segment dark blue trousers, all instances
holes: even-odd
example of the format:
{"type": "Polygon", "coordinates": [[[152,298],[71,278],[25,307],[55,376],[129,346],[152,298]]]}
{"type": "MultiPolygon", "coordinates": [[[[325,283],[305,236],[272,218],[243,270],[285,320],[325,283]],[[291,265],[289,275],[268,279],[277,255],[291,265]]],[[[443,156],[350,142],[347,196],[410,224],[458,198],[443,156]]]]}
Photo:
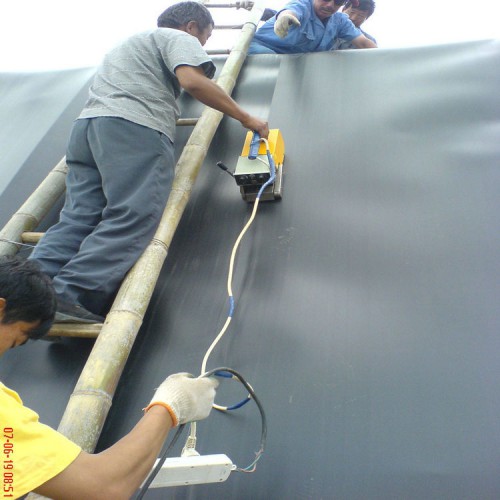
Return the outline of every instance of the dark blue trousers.
{"type": "Polygon", "coordinates": [[[39,263],[43,271],[53,278],[54,286],[58,295],[74,303],[78,303],[97,315],[107,312],[122,280],[152,239],[162,214],[172,186],[175,166],[173,145],[169,138],[159,132],[119,118],[101,117],[89,119],[77,120],[74,124],[68,145],[66,159],[69,169],[66,181],[66,199],[57,224],[50,228],[30,256],[39,263]]]}

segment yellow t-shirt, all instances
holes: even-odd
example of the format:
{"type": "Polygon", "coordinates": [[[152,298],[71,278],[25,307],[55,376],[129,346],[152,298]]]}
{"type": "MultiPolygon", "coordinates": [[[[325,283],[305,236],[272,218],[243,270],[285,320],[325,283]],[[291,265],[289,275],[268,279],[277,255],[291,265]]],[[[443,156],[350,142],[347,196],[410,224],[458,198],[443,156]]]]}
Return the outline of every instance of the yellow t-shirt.
{"type": "Polygon", "coordinates": [[[17,393],[9,389],[0,382],[0,485],[3,478],[3,489],[0,489],[0,497],[16,499],[33,490],[58,474],[74,461],[81,451],[80,447],[53,429],[39,422],[39,415],[25,407],[17,393]]]}

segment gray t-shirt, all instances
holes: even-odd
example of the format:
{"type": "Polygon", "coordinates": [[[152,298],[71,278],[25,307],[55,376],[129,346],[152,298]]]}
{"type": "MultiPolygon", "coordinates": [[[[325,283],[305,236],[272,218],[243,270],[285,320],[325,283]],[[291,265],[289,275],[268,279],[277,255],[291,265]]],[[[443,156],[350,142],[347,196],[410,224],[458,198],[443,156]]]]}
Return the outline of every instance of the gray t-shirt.
{"type": "Polygon", "coordinates": [[[175,137],[176,120],[180,114],[176,101],[180,94],[181,88],[173,70],[179,65],[200,66],[208,78],[212,78],[215,72],[215,66],[202,47],[197,38],[179,30],[167,28],[159,28],[132,36],[107,54],[97,71],[93,82],[89,90],[89,97],[79,118],[90,118],[106,116],[119,117],[162,132],[173,141],[175,137]]]}

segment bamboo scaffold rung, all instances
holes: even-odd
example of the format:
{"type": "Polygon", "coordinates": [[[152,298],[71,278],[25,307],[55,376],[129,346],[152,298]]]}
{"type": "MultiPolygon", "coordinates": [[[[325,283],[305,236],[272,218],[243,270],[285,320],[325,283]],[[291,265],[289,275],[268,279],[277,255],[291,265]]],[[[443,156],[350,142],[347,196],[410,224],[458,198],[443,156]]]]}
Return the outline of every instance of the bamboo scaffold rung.
{"type": "Polygon", "coordinates": [[[244,25],[242,24],[231,24],[227,25],[215,25],[214,28],[216,30],[233,30],[242,29],[244,25]]]}
{"type": "Polygon", "coordinates": [[[41,232],[36,232],[26,231],[28,232],[23,232],[21,236],[22,242],[28,244],[34,244],[38,243],[45,233],[41,232]]]}
{"type": "Polygon", "coordinates": [[[48,337],[90,338],[93,339],[97,338],[103,326],[102,323],[91,324],[77,323],[55,323],[50,330],[48,337]]]}
{"type": "Polygon", "coordinates": [[[176,123],[177,126],[195,126],[197,123],[199,119],[197,118],[179,118],[176,123]]]}
{"type": "Polygon", "coordinates": [[[213,3],[213,4],[208,2],[204,4],[208,9],[213,8],[237,8],[235,9],[241,8],[241,4],[239,3],[213,3]]]}
{"type": "Polygon", "coordinates": [[[229,49],[210,49],[206,51],[208,55],[226,55],[230,54],[231,50],[229,49]]]}

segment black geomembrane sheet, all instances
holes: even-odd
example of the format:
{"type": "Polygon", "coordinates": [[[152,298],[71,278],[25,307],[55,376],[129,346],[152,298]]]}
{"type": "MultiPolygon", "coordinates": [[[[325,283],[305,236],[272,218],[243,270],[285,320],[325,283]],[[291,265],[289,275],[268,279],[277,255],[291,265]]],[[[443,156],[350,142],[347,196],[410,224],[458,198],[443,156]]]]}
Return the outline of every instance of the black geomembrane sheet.
{"type": "MultiPolygon", "coordinates": [[[[233,286],[237,306],[231,326],[209,359],[207,367],[230,366],[243,374],[261,398],[268,417],[268,446],[254,474],[232,473],[225,483],[150,491],[146,498],[203,499],[491,499],[500,497],[500,338],[499,331],[500,43],[496,40],[410,49],[368,50],[289,56],[253,56],[247,59],[233,97],[252,113],[269,118],[271,128],[281,128],[286,144],[283,201],[263,203],[237,254],[233,286]]],[[[131,429],[163,377],[178,371],[199,372],[204,354],[225,321],[228,310],[226,283],[231,247],[250,214],[233,180],[214,165],[220,160],[233,169],[246,135],[239,123],[225,117],[217,133],[171,247],[146,318],[124,372],[97,449],[104,449],[131,429]]],[[[20,393],[26,404],[39,412],[43,422],[57,426],[93,341],[65,340],[57,345],[41,341],[7,353],[0,361],[0,380],[20,393]]],[[[42,177],[62,157],[69,127],[84,101],[88,70],[68,79],[69,104],[41,132],[42,140],[24,154],[9,188],[0,196],[2,223],[21,205],[20,193],[36,187],[31,171],[42,177]]],[[[259,445],[260,419],[253,403],[227,415],[215,412],[198,426],[198,451],[203,454],[225,453],[241,467],[250,464],[259,445]]],[[[26,127],[30,109],[42,114],[61,101],[48,93],[17,94],[15,116],[0,107],[2,131],[26,127]]],[[[222,381],[217,399],[220,404],[236,403],[247,394],[236,382],[222,381]]],[[[202,107],[188,98],[182,98],[183,117],[198,116],[202,107]]],[[[179,130],[179,151],[190,129],[179,130]]]]}

